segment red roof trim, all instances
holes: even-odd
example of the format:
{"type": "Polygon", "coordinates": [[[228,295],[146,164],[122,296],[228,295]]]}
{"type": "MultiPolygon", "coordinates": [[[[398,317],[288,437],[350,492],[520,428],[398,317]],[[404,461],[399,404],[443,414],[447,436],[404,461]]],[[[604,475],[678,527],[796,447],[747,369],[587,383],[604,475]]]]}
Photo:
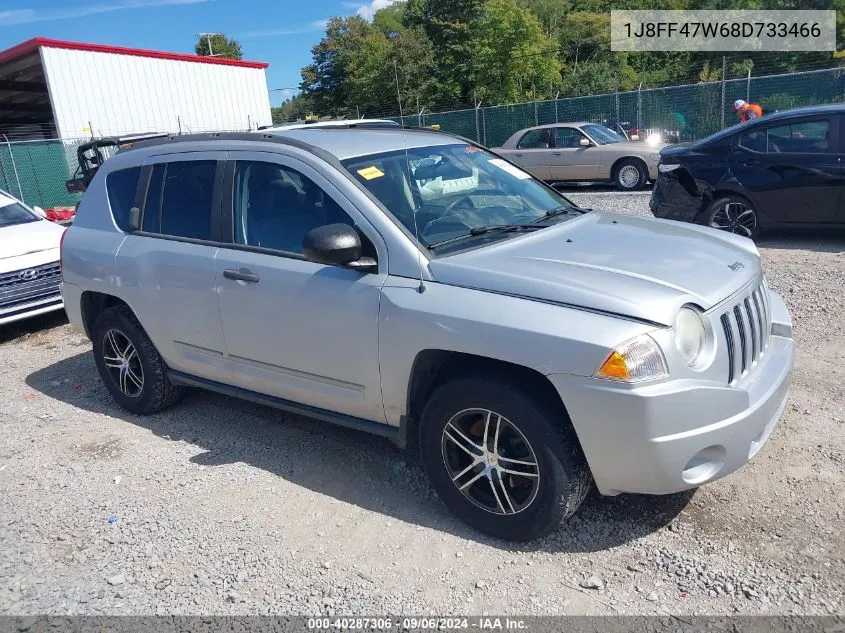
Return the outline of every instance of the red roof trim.
{"type": "Polygon", "coordinates": [[[266,68],[270,65],[265,62],[259,62],[165,52],[142,49],[84,43],[50,39],[48,38],[37,37],[0,52],[0,63],[21,57],[37,50],[41,47],[97,52],[153,58],[252,68],[266,68]]]}

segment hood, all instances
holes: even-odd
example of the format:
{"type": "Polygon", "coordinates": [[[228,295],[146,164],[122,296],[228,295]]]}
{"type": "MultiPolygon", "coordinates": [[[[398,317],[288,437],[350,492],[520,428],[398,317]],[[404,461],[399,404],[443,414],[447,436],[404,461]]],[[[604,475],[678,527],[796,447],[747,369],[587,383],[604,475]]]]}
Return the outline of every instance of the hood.
{"type": "Polygon", "coordinates": [[[691,303],[707,310],[755,279],[761,271],[759,254],[750,240],[704,227],[671,221],[598,212],[592,212],[560,224],[487,246],[430,261],[430,269],[438,282],[548,301],[670,325],[682,304],[691,303]]]}
{"type": "Polygon", "coordinates": [[[660,153],[662,157],[678,155],[687,153],[689,149],[693,142],[686,142],[670,145],[665,146],[661,148],[660,153]]]}
{"type": "Polygon", "coordinates": [[[0,267],[6,268],[5,260],[29,254],[58,248],[65,228],[47,220],[38,221],[8,226],[0,227],[0,267]]]}

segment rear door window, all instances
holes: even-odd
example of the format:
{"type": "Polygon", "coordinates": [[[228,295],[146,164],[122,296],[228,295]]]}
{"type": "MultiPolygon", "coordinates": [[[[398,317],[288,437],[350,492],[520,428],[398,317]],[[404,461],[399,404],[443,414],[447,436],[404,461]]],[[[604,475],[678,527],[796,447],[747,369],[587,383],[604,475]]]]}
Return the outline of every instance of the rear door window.
{"type": "Polygon", "coordinates": [[[217,162],[213,160],[204,161],[177,161],[155,165],[147,192],[142,225],[144,231],[170,236],[203,240],[211,240],[212,200],[216,174],[217,162]]]}
{"type": "Polygon", "coordinates": [[[767,143],[767,153],[827,153],[829,149],[829,120],[817,120],[815,121],[804,121],[775,126],[768,128],[767,143]]]}
{"type": "Polygon", "coordinates": [[[548,149],[550,146],[550,141],[549,129],[535,129],[527,132],[522,136],[517,146],[518,149],[548,149]]]}
{"type": "Polygon", "coordinates": [[[131,231],[129,220],[130,210],[134,206],[137,187],[142,167],[135,167],[112,172],[106,177],[106,187],[111,211],[116,225],[123,231],[127,232],[131,231]]]}

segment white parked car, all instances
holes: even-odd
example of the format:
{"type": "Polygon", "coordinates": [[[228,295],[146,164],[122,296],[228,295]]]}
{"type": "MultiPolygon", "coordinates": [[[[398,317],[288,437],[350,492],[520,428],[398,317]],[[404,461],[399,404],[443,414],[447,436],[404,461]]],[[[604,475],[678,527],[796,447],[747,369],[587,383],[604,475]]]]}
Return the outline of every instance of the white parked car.
{"type": "Polygon", "coordinates": [[[66,228],[47,220],[40,208],[31,208],[4,191],[0,191],[0,325],[63,308],[63,304],[60,289],[61,274],[59,256],[60,243],[66,228]]]}

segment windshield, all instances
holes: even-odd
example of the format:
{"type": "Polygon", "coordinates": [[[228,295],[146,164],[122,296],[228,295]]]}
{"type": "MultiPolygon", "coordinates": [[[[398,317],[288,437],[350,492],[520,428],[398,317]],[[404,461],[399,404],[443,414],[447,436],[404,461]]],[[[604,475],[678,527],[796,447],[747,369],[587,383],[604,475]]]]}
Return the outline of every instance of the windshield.
{"type": "Polygon", "coordinates": [[[4,206],[0,207],[0,227],[4,227],[14,225],[37,221],[41,219],[21,204],[17,202],[13,202],[4,206]]]}
{"type": "MultiPolygon", "coordinates": [[[[426,247],[480,228],[530,222],[541,219],[546,213],[564,207],[575,207],[566,198],[538,182],[525,172],[488,152],[470,144],[456,144],[412,148],[405,150],[347,160],[343,163],[347,170],[384,205],[399,222],[426,247]]],[[[513,235],[501,233],[494,237],[503,238],[513,235]]]]}
{"type": "Polygon", "coordinates": [[[626,140],[616,132],[604,126],[597,124],[589,124],[582,126],[582,129],[596,141],[600,145],[619,143],[626,140]]]}

